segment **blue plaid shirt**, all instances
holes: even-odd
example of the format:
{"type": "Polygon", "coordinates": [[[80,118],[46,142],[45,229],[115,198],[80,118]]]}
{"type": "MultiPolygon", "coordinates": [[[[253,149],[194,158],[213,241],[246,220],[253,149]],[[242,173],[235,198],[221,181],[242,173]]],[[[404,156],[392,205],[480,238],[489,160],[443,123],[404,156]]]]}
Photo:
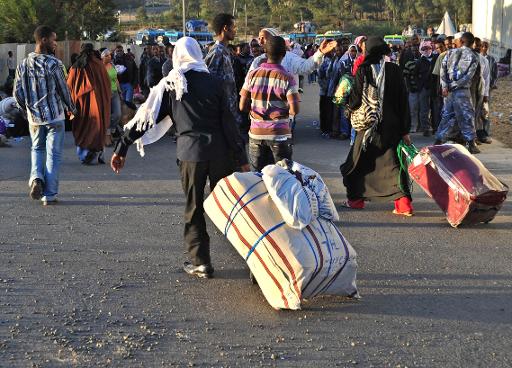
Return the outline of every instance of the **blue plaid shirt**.
{"type": "Polygon", "coordinates": [[[228,99],[230,109],[238,125],[243,124],[238,106],[238,93],[236,85],[235,76],[231,56],[229,49],[221,43],[218,40],[210,50],[204,60],[211,74],[223,81],[223,88],[228,99]]]}
{"type": "Polygon", "coordinates": [[[67,86],[62,63],[56,58],[50,55],[34,53],[28,55],[17,68],[14,86],[14,96],[19,106],[26,111],[31,124],[42,125],[64,120],[64,111],[66,110],[76,114],[76,109],[72,101],[70,93],[67,86]]]}

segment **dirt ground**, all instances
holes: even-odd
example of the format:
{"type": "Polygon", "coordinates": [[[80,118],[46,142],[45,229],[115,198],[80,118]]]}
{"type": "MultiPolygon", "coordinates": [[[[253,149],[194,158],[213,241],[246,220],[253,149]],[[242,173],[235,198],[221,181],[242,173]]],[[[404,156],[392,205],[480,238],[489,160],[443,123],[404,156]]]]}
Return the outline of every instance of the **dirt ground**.
{"type": "Polygon", "coordinates": [[[504,144],[508,147],[512,147],[512,76],[508,76],[498,80],[497,85],[497,89],[491,91],[490,117],[491,117],[492,124],[491,128],[492,136],[504,144]]]}

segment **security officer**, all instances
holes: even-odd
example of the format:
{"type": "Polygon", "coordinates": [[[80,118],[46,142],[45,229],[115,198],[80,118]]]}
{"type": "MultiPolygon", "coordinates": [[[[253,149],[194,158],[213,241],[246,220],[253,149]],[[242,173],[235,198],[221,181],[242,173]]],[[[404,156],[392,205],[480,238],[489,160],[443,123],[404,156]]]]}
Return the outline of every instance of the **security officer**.
{"type": "Polygon", "coordinates": [[[475,73],[479,73],[479,60],[471,48],[474,42],[474,36],[469,32],[456,34],[454,42],[457,44],[458,48],[450,50],[442,62],[441,73],[441,80],[442,94],[445,98],[445,102],[441,121],[436,134],[436,140],[435,144],[440,144],[444,142],[454,128],[459,128],[469,151],[474,154],[480,152],[476,145],[475,114],[475,110],[471,100],[471,95],[470,88],[475,73]]]}

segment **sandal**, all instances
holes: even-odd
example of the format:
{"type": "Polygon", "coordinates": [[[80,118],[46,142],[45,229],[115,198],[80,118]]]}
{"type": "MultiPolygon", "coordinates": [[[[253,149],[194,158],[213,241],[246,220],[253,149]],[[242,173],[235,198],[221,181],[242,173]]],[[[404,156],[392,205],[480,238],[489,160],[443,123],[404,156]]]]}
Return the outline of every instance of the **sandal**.
{"type": "Polygon", "coordinates": [[[415,214],[414,213],[409,211],[407,212],[400,212],[395,209],[391,212],[394,214],[400,216],[411,217],[415,214]]]}
{"type": "Polygon", "coordinates": [[[362,210],[365,208],[363,207],[355,207],[351,206],[348,200],[344,200],[346,201],[342,201],[341,204],[342,207],[352,209],[358,210],[362,210]]]}

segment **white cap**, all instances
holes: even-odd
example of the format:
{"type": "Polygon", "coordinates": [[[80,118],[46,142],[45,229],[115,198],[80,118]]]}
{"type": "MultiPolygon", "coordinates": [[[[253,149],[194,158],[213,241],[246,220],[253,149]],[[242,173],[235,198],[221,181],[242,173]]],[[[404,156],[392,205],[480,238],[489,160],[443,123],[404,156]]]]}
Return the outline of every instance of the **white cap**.
{"type": "Polygon", "coordinates": [[[279,36],[279,31],[275,28],[263,28],[262,31],[266,31],[267,32],[272,36],[279,36]]]}
{"type": "Polygon", "coordinates": [[[454,40],[456,40],[462,38],[462,35],[465,33],[461,32],[459,32],[454,35],[454,40]]]}

